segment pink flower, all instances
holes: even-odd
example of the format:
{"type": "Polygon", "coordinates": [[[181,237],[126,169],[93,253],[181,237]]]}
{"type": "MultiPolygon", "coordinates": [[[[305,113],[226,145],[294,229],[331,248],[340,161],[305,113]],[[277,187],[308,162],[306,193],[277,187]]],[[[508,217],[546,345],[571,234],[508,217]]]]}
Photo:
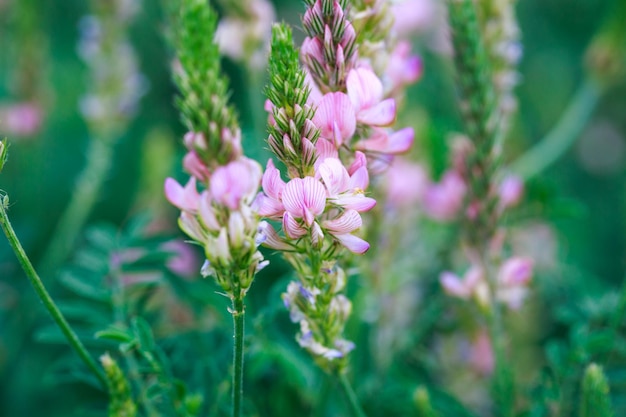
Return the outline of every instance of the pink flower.
{"type": "Polygon", "coordinates": [[[415,82],[419,79],[423,72],[423,64],[421,58],[415,55],[411,55],[411,44],[407,41],[400,41],[390,55],[388,64],[385,70],[385,75],[390,84],[390,90],[392,91],[415,82]]]}
{"type": "Polygon", "coordinates": [[[37,103],[22,102],[13,104],[0,108],[0,127],[6,129],[7,133],[17,136],[30,136],[34,134],[40,129],[42,122],[42,111],[40,107],[37,103]]]}
{"type": "Polygon", "coordinates": [[[458,214],[462,206],[466,191],[466,185],[461,176],[456,171],[448,171],[443,177],[439,184],[433,184],[428,187],[424,195],[424,199],[423,203],[426,214],[436,220],[445,221],[453,220],[458,214]]]}
{"type": "Polygon", "coordinates": [[[446,271],[441,274],[440,278],[440,282],[445,292],[449,295],[464,299],[468,299],[474,295],[480,284],[484,279],[483,272],[481,268],[477,266],[472,266],[465,274],[462,279],[456,274],[446,271]]]}
{"type": "Polygon", "coordinates": [[[208,167],[204,164],[195,151],[190,151],[183,157],[183,166],[186,171],[190,174],[195,177],[199,180],[203,182],[207,182],[209,180],[210,174],[208,167]]]}
{"type": "Polygon", "coordinates": [[[365,151],[394,155],[405,153],[409,151],[414,141],[414,132],[413,128],[408,127],[395,132],[389,133],[382,129],[373,128],[371,137],[369,138],[358,142],[354,148],[365,151]]]}
{"type": "Polygon", "coordinates": [[[318,175],[323,181],[326,188],[328,197],[330,202],[346,209],[353,209],[359,212],[367,211],[375,206],[376,200],[365,196],[363,191],[367,188],[369,181],[369,177],[365,166],[361,166],[350,175],[339,159],[332,158],[327,158],[318,168],[318,175]]]}
{"type": "Polygon", "coordinates": [[[196,188],[196,179],[192,176],[184,187],[183,187],[175,180],[171,178],[166,179],[164,186],[165,195],[169,202],[181,210],[193,213],[197,211],[199,206],[200,196],[196,188]]]}
{"type": "Polygon", "coordinates": [[[508,175],[510,176],[506,176],[500,185],[499,190],[500,204],[501,208],[507,208],[512,207],[518,204],[522,197],[524,190],[524,184],[521,178],[513,175],[508,175]]]}
{"type": "Polygon", "coordinates": [[[495,361],[491,341],[488,334],[485,330],[481,330],[472,342],[470,350],[469,363],[476,372],[482,375],[489,376],[493,371],[495,361]]]}
{"type": "Polygon", "coordinates": [[[351,139],[355,132],[356,128],[356,115],[348,96],[342,92],[326,93],[319,102],[313,121],[320,130],[321,137],[334,142],[335,146],[338,148],[351,139]]]}
{"type": "Polygon", "coordinates": [[[280,172],[274,165],[272,159],[268,160],[265,172],[262,178],[262,182],[263,192],[258,194],[255,202],[255,206],[260,216],[276,219],[280,219],[284,213],[285,209],[282,203],[282,194],[286,184],[281,177],[280,172]]]}
{"type": "Polygon", "coordinates": [[[294,178],[287,183],[283,191],[282,200],[286,211],[285,216],[287,218],[286,222],[291,225],[292,219],[304,219],[306,226],[312,226],[316,216],[322,214],[326,205],[326,191],[321,183],[316,179],[312,177],[306,177],[304,178],[294,178]]]}
{"type": "Polygon", "coordinates": [[[414,205],[422,199],[428,183],[427,175],[424,169],[421,165],[407,161],[403,159],[397,159],[391,166],[386,175],[386,180],[387,200],[390,205],[396,207],[404,207],[409,208],[414,205]]]}
{"type": "Polygon", "coordinates": [[[373,71],[364,67],[351,70],[348,74],[346,82],[347,92],[356,113],[357,120],[362,123],[373,126],[388,126],[394,122],[396,115],[395,99],[387,99],[383,100],[383,87],[382,83],[373,71]]]}
{"type": "Polygon", "coordinates": [[[232,210],[237,210],[243,201],[250,202],[256,193],[258,189],[262,171],[260,166],[256,161],[243,157],[238,159],[216,169],[211,178],[210,187],[211,194],[216,201],[226,206],[232,210]]]}
{"type": "Polygon", "coordinates": [[[336,219],[324,221],[322,225],[335,239],[348,249],[354,253],[361,254],[365,253],[370,247],[369,243],[351,233],[359,229],[362,224],[362,219],[360,215],[356,210],[349,209],[336,219]]]}
{"type": "Polygon", "coordinates": [[[393,3],[391,10],[395,18],[393,27],[396,32],[402,36],[410,33],[414,31],[422,31],[431,27],[436,20],[437,9],[434,0],[404,0],[393,3]]]}

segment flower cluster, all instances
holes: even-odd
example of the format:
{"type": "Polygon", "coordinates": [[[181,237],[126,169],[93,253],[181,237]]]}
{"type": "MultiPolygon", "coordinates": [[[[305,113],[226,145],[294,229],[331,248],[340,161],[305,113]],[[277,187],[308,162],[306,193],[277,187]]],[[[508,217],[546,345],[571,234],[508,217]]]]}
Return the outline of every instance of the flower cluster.
{"type": "Polygon", "coordinates": [[[211,38],[207,39],[203,34],[207,30],[214,32],[216,25],[216,14],[201,0],[190,0],[183,3],[178,40],[180,44],[180,69],[176,78],[183,97],[179,101],[184,119],[191,131],[185,135],[184,143],[188,151],[183,161],[184,167],[192,176],[184,187],[169,177],[165,183],[165,194],[169,201],[181,210],[179,226],[196,243],[203,247],[207,261],[201,271],[204,276],[214,276],[221,288],[235,300],[242,300],[250,286],[256,272],[267,264],[258,250],[258,217],[252,206],[260,184],[262,173],[261,167],[257,162],[242,155],[240,132],[233,109],[228,105],[227,84],[220,71],[218,47],[211,38]],[[198,190],[199,183],[203,186],[203,190],[198,190]],[[201,26],[202,32],[196,31],[201,26]]]}
{"type": "Polygon", "coordinates": [[[116,131],[122,128],[126,122],[136,111],[139,100],[146,92],[148,85],[144,76],[139,72],[137,59],[130,43],[126,37],[127,29],[137,9],[135,0],[117,0],[105,3],[99,2],[95,7],[94,14],[83,17],[79,25],[81,37],[78,47],[79,54],[88,67],[92,78],[89,91],[81,100],[80,109],[87,122],[97,131],[110,132],[109,136],[115,136],[116,131]],[[113,58],[117,65],[109,65],[113,58]]]}

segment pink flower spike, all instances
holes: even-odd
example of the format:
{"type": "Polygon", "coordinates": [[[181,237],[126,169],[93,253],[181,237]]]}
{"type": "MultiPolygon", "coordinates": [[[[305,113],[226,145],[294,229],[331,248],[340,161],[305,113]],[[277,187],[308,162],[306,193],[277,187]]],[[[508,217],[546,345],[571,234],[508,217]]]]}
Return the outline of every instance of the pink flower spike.
{"type": "Polygon", "coordinates": [[[319,181],[312,177],[307,177],[303,178],[295,178],[289,181],[283,190],[282,201],[287,212],[295,218],[300,218],[304,219],[307,226],[311,226],[314,222],[315,216],[319,215],[324,211],[326,204],[326,191],[323,185],[319,181]]]}
{"type": "Polygon", "coordinates": [[[344,142],[349,140],[354,135],[356,128],[356,116],[349,98],[345,93],[339,92],[325,94],[320,101],[316,112],[313,121],[320,129],[321,137],[333,141],[338,149],[344,142]]]}
{"type": "Polygon", "coordinates": [[[534,263],[532,259],[527,257],[514,257],[505,261],[499,269],[499,282],[506,286],[526,286],[531,279],[533,272],[534,263]]]}
{"type": "Polygon", "coordinates": [[[344,212],[341,216],[335,219],[331,220],[324,221],[323,224],[324,228],[328,230],[332,234],[342,234],[351,233],[358,229],[362,226],[362,219],[359,213],[356,210],[350,209],[344,212]]]}
{"type": "Polygon", "coordinates": [[[194,177],[190,177],[188,183],[183,187],[175,180],[171,178],[167,178],[164,185],[164,189],[165,195],[169,202],[181,210],[195,213],[198,209],[200,196],[196,188],[196,180],[194,177]]]}
{"type": "Polygon", "coordinates": [[[350,234],[337,234],[332,236],[339,241],[345,247],[352,252],[356,254],[361,254],[366,253],[370,246],[368,242],[354,235],[350,234]]]}

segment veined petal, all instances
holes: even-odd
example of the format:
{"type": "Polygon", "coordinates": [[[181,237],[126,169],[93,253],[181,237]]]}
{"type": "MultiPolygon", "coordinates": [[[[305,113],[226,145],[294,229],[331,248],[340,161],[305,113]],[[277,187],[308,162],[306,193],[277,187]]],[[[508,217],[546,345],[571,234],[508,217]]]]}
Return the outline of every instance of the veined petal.
{"type": "Polygon", "coordinates": [[[369,108],[379,103],[383,96],[383,84],[373,71],[367,68],[362,67],[360,68],[352,69],[349,73],[346,80],[346,86],[349,97],[356,111],[369,108]]]}
{"type": "Polygon", "coordinates": [[[370,246],[368,242],[354,235],[350,234],[333,234],[333,237],[349,250],[354,253],[359,254],[363,254],[368,250],[370,246]]]}
{"type": "Polygon", "coordinates": [[[270,197],[269,197],[262,192],[258,194],[253,203],[254,208],[260,216],[265,217],[277,219],[281,218],[285,210],[284,206],[281,202],[270,197]]]}
{"type": "Polygon", "coordinates": [[[186,211],[193,212],[197,211],[199,202],[200,196],[196,188],[196,180],[194,177],[190,177],[188,183],[183,187],[175,180],[171,178],[167,178],[164,185],[164,189],[165,195],[169,202],[180,209],[186,211]]]}
{"type": "Polygon", "coordinates": [[[349,98],[345,93],[339,92],[325,94],[320,101],[315,114],[313,121],[320,130],[321,136],[326,139],[334,139],[338,134],[344,140],[350,139],[353,136],[356,129],[356,115],[349,98]]]}
{"type": "Polygon", "coordinates": [[[362,193],[343,193],[345,194],[340,194],[334,197],[332,201],[335,205],[341,206],[347,209],[353,209],[359,212],[363,212],[368,211],[373,208],[376,204],[376,200],[372,198],[364,196],[362,193]]]}
{"type": "Polygon", "coordinates": [[[266,247],[278,250],[289,250],[293,249],[291,246],[284,242],[284,241],[278,234],[271,224],[265,221],[259,222],[259,233],[263,236],[263,240],[262,245],[266,246],[266,247]]]}
{"type": "Polygon", "coordinates": [[[206,191],[204,191],[201,196],[200,201],[200,205],[199,209],[200,219],[205,226],[210,230],[216,231],[220,229],[220,225],[216,218],[214,208],[212,205],[212,200],[210,194],[206,191]]]}
{"type": "Polygon", "coordinates": [[[304,178],[294,178],[287,183],[283,191],[282,201],[286,210],[296,218],[305,218],[309,227],[312,223],[313,217],[319,215],[324,211],[326,204],[326,191],[321,182],[312,177],[306,177],[304,178]]]}
{"type": "Polygon", "coordinates": [[[329,196],[334,196],[344,191],[348,188],[349,178],[348,172],[339,159],[335,158],[326,158],[322,164],[318,168],[318,173],[325,185],[329,196]]]}
{"type": "Polygon", "coordinates": [[[316,142],[315,146],[317,153],[317,159],[315,164],[316,176],[318,172],[318,167],[328,158],[338,158],[338,152],[337,148],[334,143],[321,137],[316,142]]]}
{"type": "Polygon", "coordinates": [[[350,190],[362,191],[368,188],[369,182],[369,174],[366,166],[362,166],[354,172],[350,178],[348,186],[350,190]]]}
{"type": "Polygon", "coordinates": [[[286,184],[282,179],[279,170],[274,166],[273,162],[270,158],[267,163],[265,172],[262,178],[262,185],[264,193],[268,196],[276,200],[280,200],[283,191],[286,184]]]}
{"type": "Polygon", "coordinates": [[[359,142],[356,146],[360,150],[383,153],[386,154],[399,154],[407,152],[413,144],[414,138],[414,132],[412,128],[405,128],[389,134],[383,130],[376,130],[370,138],[359,142]]]}
{"type": "Polygon", "coordinates": [[[335,219],[331,220],[324,221],[323,225],[330,233],[335,234],[335,233],[340,234],[350,233],[358,229],[362,226],[362,219],[359,213],[356,210],[350,209],[344,212],[341,216],[335,219]]]}
{"type": "Polygon", "coordinates": [[[359,151],[356,151],[354,156],[354,160],[353,162],[348,169],[348,172],[350,176],[352,176],[356,170],[357,170],[362,167],[366,167],[367,165],[367,159],[364,153],[359,151]]]}
{"type": "Polygon", "coordinates": [[[290,213],[285,212],[283,216],[282,226],[286,236],[291,239],[297,239],[307,234],[307,230],[298,223],[290,213]]]}
{"type": "Polygon", "coordinates": [[[395,121],[396,115],[396,104],[394,98],[390,98],[376,104],[371,107],[365,108],[357,112],[357,120],[365,124],[373,126],[389,126],[395,121]]]}

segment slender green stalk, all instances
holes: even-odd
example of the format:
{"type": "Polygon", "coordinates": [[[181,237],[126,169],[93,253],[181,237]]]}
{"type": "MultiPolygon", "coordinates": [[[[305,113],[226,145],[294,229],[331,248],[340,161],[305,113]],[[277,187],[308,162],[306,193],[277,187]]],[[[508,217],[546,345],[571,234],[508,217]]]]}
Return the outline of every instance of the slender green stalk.
{"type": "Polygon", "coordinates": [[[233,408],[232,417],[241,417],[243,393],[244,340],[244,330],[245,308],[242,295],[233,299],[233,307],[232,311],[234,327],[233,334],[234,339],[233,360],[233,387],[232,396],[233,408]]]}
{"type": "Polygon", "coordinates": [[[34,289],[40,299],[72,347],[97,378],[106,390],[107,384],[107,380],[102,370],[91,356],[68,323],[63,315],[49,294],[25,252],[11,225],[4,205],[0,203],[0,224],[16,256],[34,289]]]}
{"type": "Polygon", "coordinates": [[[576,141],[592,115],[604,91],[601,83],[587,77],[573,97],[560,119],[550,132],[532,148],[511,164],[510,170],[526,179],[536,176],[558,160],[576,141]]]}
{"type": "Polygon", "coordinates": [[[38,270],[53,271],[64,261],[71,251],[75,241],[96,202],[105,179],[110,169],[113,150],[112,141],[99,138],[92,138],[90,142],[87,157],[87,163],[78,180],[69,203],[58,223],[42,259],[38,266],[38,270]]]}
{"type": "Polygon", "coordinates": [[[366,416],[360,405],[356,395],[345,373],[341,372],[339,375],[339,380],[342,388],[347,398],[351,408],[352,412],[355,417],[366,417],[366,416]]]}

